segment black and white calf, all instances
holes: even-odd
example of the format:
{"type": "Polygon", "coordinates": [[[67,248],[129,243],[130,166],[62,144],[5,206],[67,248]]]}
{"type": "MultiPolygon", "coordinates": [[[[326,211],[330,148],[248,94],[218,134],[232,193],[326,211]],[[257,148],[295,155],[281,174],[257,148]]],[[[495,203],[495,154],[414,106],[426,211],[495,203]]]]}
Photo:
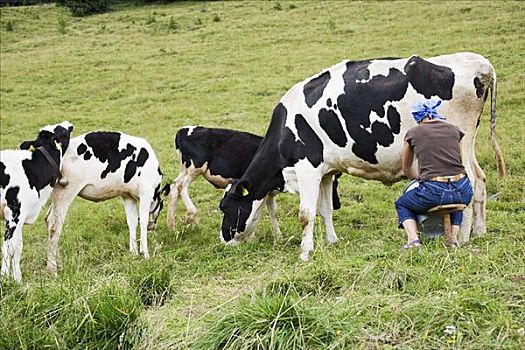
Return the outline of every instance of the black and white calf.
{"type": "MultiPolygon", "coordinates": [[[[192,222],[196,216],[197,210],[189,195],[189,186],[197,177],[202,176],[217,188],[226,188],[232,179],[240,177],[248,167],[259,145],[263,138],[250,133],[234,130],[214,128],[207,128],[199,126],[190,126],[179,129],[175,138],[175,146],[178,152],[181,162],[179,174],[170,188],[167,224],[169,229],[174,229],[174,218],[178,199],[181,197],[187,211],[186,222],[192,222]]],[[[278,240],[282,237],[276,214],[276,204],[273,192],[269,194],[257,203],[257,208],[254,212],[257,218],[254,222],[254,227],[259,221],[264,202],[267,206],[273,231],[278,240]]]]}
{"type": "Polygon", "coordinates": [[[68,185],[64,187],[56,187],[52,194],[52,203],[46,217],[49,239],[47,271],[56,275],[58,251],[58,241],[67,212],[70,205],[77,195],[91,201],[97,202],[121,196],[124,204],[129,232],[130,252],[138,255],[136,237],[137,224],[140,223],[140,252],[145,258],[149,257],[147,238],[147,230],[155,228],[157,219],[163,205],[161,193],[169,191],[168,185],[161,189],[162,174],[155,154],[149,143],[143,138],[135,137],[119,132],[91,132],[71,139],[70,146],[64,157],[62,171],[63,176],[68,179],[68,185]]]}
{"type": "Polygon", "coordinates": [[[390,184],[403,178],[401,163],[404,136],[407,130],[416,125],[409,110],[415,102],[434,97],[443,100],[439,112],[465,133],[462,143],[463,164],[474,187],[474,202],[465,212],[462,227],[462,240],[467,240],[472,226],[475,234],[485,233],[485,176],[475,158],[474,143],[481,114],[490,89],[491,93],[491,138],[500,175],[504,175],[504,164],[495,137],[496,74],[493,67],[487,59],[475,53],[458,53],[425,59],[415,56],[403,59],[378,59],[362,61],[343,61],[292,87],[282,98],[275,108],[266,134],[253,160],[246,171],[225,194],[221,203],[223,213],[222,234],[224,240],[230,241],[240,234],[253,209],[253,203],[273,191],[300,192],[300,220],[302,227],[301,260],[308,260],[313,248],[313,226],[317,208],[325,220],[328,240],[332,242],[336,240],[331,221],[331,201],[330,180],[333,172],[341,172],[390,184]]]}
{"type": "Polygon", "coordinates": [[[21,150],[6,150],[0,151],[0,215],[4,217],[6,229],[4,234],[2,248],[2,263],[1,270],[2,274],[8,276],[11,269],[14,280],[20,283],[21,279],[20,261],[23,244],[22,229],[24,224],[34,224],[42,208],[51,194],[53,188],[59,179],[63,156],[68,148],[73,125],[66,121],[59,124],[46,126],[40,130],[37,138],[33,141],[25,141],[20,146],[21,150]]]}

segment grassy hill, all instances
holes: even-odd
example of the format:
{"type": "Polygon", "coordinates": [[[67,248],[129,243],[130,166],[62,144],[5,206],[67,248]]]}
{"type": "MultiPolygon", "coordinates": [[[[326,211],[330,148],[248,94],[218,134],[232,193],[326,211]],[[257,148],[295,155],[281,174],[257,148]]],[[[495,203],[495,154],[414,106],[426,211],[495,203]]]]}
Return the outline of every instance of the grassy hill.
{"type": "Polygon", "coordinates": [[[284,193],[278,197],[281,226],[286,243],[274,243],[268,219],[264,218],[253,241],[235,247],[223,246],[218,239],[221,215],[217,208],[222,194],[200,178],[190,191],[199,210],[198,221],[189,227],[183,223],[183,209],[179,208],[175,233],[167,231],[164,211],[157,230],[148,236],[152,257],[148,262],[128,254],[128,234],[123,205],[118,199],[96,204],[78,198],[71,207],[61,237],[61,268],[57,279],[44,274],[47,235],[42,214],[35,225],[24,227],[23,284],[19,286],[3,279],[0,294],[0,349],[223,349],[524,349],[525,343],[525,157],[523,153],[525,102],[525,5],[521,2],[259,2],[184,2],[138,6],[124,2],[106,14],[76,19],[53,5],[1,9],[0,30],[1,37],[0,148],[17,148],[21,141],[32,138],[41,126],[69,119],[75,126],[74,135],[95,130],[117,130],[147,138],[156,151],[168,182],[175,178],[179,168],[172,138],[179,127],[190,124],[236,128],[263,135],[276,102],[294,84],[342,60],[417,54],[423,57],[462,51],[479,52],[491,61],[498,74],[498,137],[508,168],[508,176],[498,181],[489,138],[489,108],[485,109],[477,139],[477,158],[487,174],[488,195],[499,195],[487,204],[488,233],[451,252],[440,241],[426,242],[421,252],[400,252],[405,233],[397,229],[393,202],[404,186],[403,182],[387,188],[379,183],[346,176],[341,179],[342,209],[333,214],[340,242],[328,248],[320,220],[315,227],[316,249],[311,263],[299,264],[298,197],[284,193]]]}

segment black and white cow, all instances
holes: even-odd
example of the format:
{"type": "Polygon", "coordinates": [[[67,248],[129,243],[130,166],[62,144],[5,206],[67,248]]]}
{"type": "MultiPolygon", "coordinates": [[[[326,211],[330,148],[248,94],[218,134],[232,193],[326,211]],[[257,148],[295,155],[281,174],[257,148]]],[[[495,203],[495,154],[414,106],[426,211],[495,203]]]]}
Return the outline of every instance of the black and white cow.
{"type": "Polygon", "coordinates": [[[157,158],[151,146],[145,139],[128,135],[120,132],[96,132],[88,133],[71,139],[70,146],[63,159],[62,175],[68,180],[68,185],[64,187],[56,187],[52,194],[51,205],[46,216],[49,238],[47,270],[52,274],[56,274],[59,236],[70,205],[77,196],[96,202],[102,201],[121,196],[124,204],[129,232],[130,252],[138,255],[136,237],[137,224],[140,223],[140,252],[145,258],[149,258],[147,239],[147,229],[155,229],[157,219],[163,205],[161,194],[169,190],[168,184],[161,190],[162,175],[157,158]]]}
{"type": "MultiPolygon", "coordinates": [[[[196,216],[197,210],[189,195],[189,186],[197,177],[202,176],[217,188],[226,188],[232,179],[241,177],[246,170],[257,150],[263,138],[253,134],[235,130],[216,128],[208,128],[200,126],[188,126],[180,129],[177,133],[175,139],[175,145],[181,162],[179,174],[170,188],[168,213],[167,218],[167,225],[169,229],[173,229],[177,200],[181,197],[187,210],[186,221],[191,223],[196,216]]],[[[278,223],[276,211],[275,193],[271,192],[261,200],[255,202],[253,211],[254,219],[250,220],[251,226],[243,230],[244,233],[252,233],[260,220],[262,209],[266,202],[273,231],[277,239],[281,239],[282,235],[278,223]]],[[[337,210],[340,206],[337,192],[337,181],[335,177],[333,186],[334,206],[337,210]]]]}
{"type": "Polygon", "coordinates": [[[6,229],[4,234],[2,248],[2,262],[1,271],[3,275],[8,276],[11,269],[14,281],[21,282],[20,260],[23,245],[22,230],[24,224],[32,224],[36,221],[41,210],[51,194],[53,188],[59,179],[63,156],[68,148],[73,125],[66,121],[59,124],[49,125],[42,128],[34,141],[25,141],[20,146],[21,150],[6,150],[0,151],[0,215],[4,217],[6,229]]]}
{"type": "Polygon", "coordinates": [[[496,74],[493,67],[487,59],[475,53],[459,53],[424,59],[414,55],[406,59],[378,59],[362,61],[343,61],[294,86],[283,96],[273,112],[271,122],[263,141],[247,170],[226,192],[220,206],[224,214],[221,232],[224,241],[233,240],[249,222],[254,203],[273,191],[300,192],[300,221],[303,228],[300,259],[308,260],[313,248],[313,226],[317,207],[324,218],[329,242],[334,242],[336,238],[330,217],[331,205],[330,177],[336,171],[391,184],[403,178],[401,163],[404,135],[415,123],[410,112],[411,106],[417,101],[434,97],[443,100],[440,111],[453,124],[461,128],[465,134],[462,143],[463,164],[475,188],[474,202],[465,212],[462,227],[462,239],[467,240],[473,225],[475,234],[485,233],[485,176],[477,162],[474,151],[475,136],[489,88],[491,92],[491,137],[500,175],[504,175],[504,164],[495,137],[496,74]]]}

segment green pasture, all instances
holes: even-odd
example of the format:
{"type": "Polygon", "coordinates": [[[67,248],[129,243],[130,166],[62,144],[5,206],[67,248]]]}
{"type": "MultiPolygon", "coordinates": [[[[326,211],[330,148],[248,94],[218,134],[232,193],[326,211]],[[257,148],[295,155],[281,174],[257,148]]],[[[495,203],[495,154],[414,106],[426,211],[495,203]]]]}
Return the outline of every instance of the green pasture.
{"type": "Polygon", "coordinates": [[[478,52],[491,60],[498,76],[497,135],[507,166],[507,177],[498,180],[489,137],[489,105],[485,109],[477,139],[477,157],[487,176],[487,193],[495,199],[487,201],[487,233],[454,251],[446,249],[440,240],[425,242],[422,251],[401,252],[405,234],[397,228],[393,203],[405,184],[389,186],[348,176],[341,178],[342,209],[333,214],[340,241],[332,247],[325,244],[322,220],[315,227],[315,254],[308,264],[299,263],[298,197],[286,193],[278,197],[280,223],[286,242],[276,244],[265,216],[253,241],[234,247],[221,245],[218,235],[221,219],[218,203],[223,193],[201,179],[194,183],[190,192],[199,211],[197,223],[185,226],[183,207],[178,208],[176,231],[166,230],[166,211],[162,212],[157,230],[149,234],[150,261],[129,254],[127,227],[122,203],[118,199],[96,204],[78,198],[70,209],[60,240],[61,258],[58,278],[45,275],[47,233],[43,219],[45,207],[35,225],[25,227],[21,286],[3,279],[0,290],[0,349],[525,349],[525,4],[521,2],[348,2],[342,1],[172,2],[137,5],[135,1],[120,1],[109,13],[81,18],[72,17],[67,10],[51,5],[0,9],[1,61],[0,149],[17,148],[21,141],[34,137],[41,126],[69,119],[75,126],[74,135],[95,130],[118,130],[148,139],[157,153],[166,182],[176,178],[179,164],[172,141],[178,128],[190,124],[240,129],[263,135],[279,98],[296,83],[344,59],[419,55],[423,57],[462,51],[478,52]]]}

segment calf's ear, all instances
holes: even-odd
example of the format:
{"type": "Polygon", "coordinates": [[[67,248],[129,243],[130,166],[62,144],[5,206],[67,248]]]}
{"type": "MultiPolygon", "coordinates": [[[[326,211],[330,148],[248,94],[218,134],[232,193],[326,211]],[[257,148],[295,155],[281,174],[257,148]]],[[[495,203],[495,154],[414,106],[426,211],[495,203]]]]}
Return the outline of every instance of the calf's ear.
{"type": "Polygon", "coordinates": [[[22,150],[32,150],[32,147],[34,150],[34,141],[24,141],[20,144],[19,148],[22,150]]]}
{"type": "Polygon", "coordinates": [[[170,190],[170,184],[168,183],[164,185],[161,191],[161,195],[167,196],[169,194],[170,190]]]}
{"type": "Polygon", "coordinates": [[[60,138],[56,136],[55,135],[52,139],[52,144],[56,149],[60,151],[62,148],[62,142],[60,138]]]}

